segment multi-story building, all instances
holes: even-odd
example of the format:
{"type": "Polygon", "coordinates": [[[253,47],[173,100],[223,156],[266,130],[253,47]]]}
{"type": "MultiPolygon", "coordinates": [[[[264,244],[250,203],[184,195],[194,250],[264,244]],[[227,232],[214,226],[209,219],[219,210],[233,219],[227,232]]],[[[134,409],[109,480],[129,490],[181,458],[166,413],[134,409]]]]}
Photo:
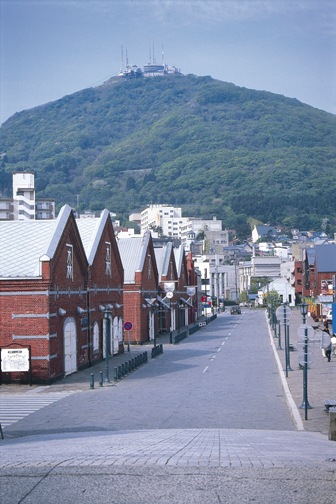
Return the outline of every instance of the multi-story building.
{"type": "Polygon", "coordinates": [[[183,225],[188,219],[182,217],[182,209],[166,205],[151,205],[141,212],[141,234],[144,234],[148,229],[153,230],[163,235],[177,238],[181,238],[181,230],[183,225]]]}
{"type": "Polygon", "coordinates": [[[13,198],[0,198],[0,220],[44,220],[55,219],[55,201],[51,199],[37,199],[36,196],[34,174],[29,172],[15,172],[13,175],[13,198]]]}
{"type": "Polygon", "coordinates": [[[204,253],[215,254],[219,254],[223,253],[223,247],[227,247],[229,244],[229,230],[222,230],[222,221],[218,219],[214,216],[212,220],[196,219],[188,218],[182,226],[181,229],[181,240],[187,250],[189,250],[191,244],[197,240],[197,237],[201,235],[204,241],[203,250],[204,253]]]}

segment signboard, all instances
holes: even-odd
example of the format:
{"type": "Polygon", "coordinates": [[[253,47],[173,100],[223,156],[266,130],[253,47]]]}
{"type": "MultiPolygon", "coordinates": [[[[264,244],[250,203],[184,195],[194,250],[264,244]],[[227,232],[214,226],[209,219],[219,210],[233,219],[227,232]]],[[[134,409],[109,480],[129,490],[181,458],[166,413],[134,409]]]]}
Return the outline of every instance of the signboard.
{"type": "Polygon", "coordinates": [[[187,287],[187,293],[190,297],[194,296],[196,292],[196,288],[194,287],[187,287]]]}
{"type": "Polygon", "coordinates": [[[297,330],[297,334],[299,338],[299,340],[304,340],[307,333],[307,335],[308,340],[313,340],[315,335],[315,331],[314,331],[313,327],[307,324],[303,324],[299,326],[297,330]]]}
{"type": "Polygon", "coordinates": [[[166,293],[169,292],[174,292],[175,288],[175,283],[173,282],[164,282],[164,289],[166,293]]]}
{"type": "Polygon", "coordinates": [[[29,354],[29,348],[17,348],[13,349],[1,348],[1,372],[25,372],[29,371],[29,361],[30,363],[29,354]]]}
{"type": "Polygon", "coordinates": [[[168,291],[166,294],[166,297],[169,299],[173,298],[173,294],[174,295],[172,291],[168,291]]]}
{"type": "Polygon", "coordinates": [[[131,328],[133,327],[131,322],[125,322],[124,325],[124,329],[129,331],[129,330],[133,329],[131,328]]]}
{"type": "Polygon", "coordinates": [[[276,310],[276,316],[278,321],[282,323],[289,321],[290,317],[291,319],[292,313],[290,307],[286,305],[280,305],[276,310]]]}
{"type": "Polygon", "coordinates": [[[321,345],[322,349],[325,349],[329,347],[331,342],[331,340],[330,336],[327,332],[323,331],[322,332],[321,345]]]}
{"type": "MultiPolygon", "coordinates": [[[[303,367],[305,364],[305,352],[303,351],[299,351],[298,354],[298,360],[299,364],[303,367]]],[[[310,351],[308,351],[307,354],[307,365],[310,366],[313,362],[314,358],[313,357],[313,353],[310,351]]]]}

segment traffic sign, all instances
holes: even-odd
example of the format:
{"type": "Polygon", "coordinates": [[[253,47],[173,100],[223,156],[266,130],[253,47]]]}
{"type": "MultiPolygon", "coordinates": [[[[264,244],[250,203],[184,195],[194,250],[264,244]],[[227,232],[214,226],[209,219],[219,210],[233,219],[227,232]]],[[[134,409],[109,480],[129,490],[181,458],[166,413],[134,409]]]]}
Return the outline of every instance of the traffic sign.
{"type": "Polygon", "coordinates": [[[313,340],[314,339],[315,333],[313,327],[307,324],[303,324],[299,326],[297,330],[297,334],[299,338],[299,340],[304,340],[307,331],[307,336],[309,340],[313,340]]]}
{"type": "Polygon", "coordinates": [[[166,291],[166,297],[169,299],[173,298],[173,294],[174,295],[172,291],[168,291],[167,293],[166,291]]]}
{"type": "Polygon", "coordinates": [[[282,305],[277,308],[276,313],[277,320],[282,323],[289,321],[290,317],[291,319],[292,313],[290,307],[287,305],[282,305]]]}
{"type": "Polygon", "coordinates": [[[131,322],[125,322],[124,325],[124,329],[127,330],[131,330],[132,328],[133,327],[131,322]]]}
{"type": "MultiPolygon", "coordinates": [[[[304,351],[300,351],[299,353],[298,351],[298,361],[301,366],[304,366],[305,364],[305,353],[304,351]]],[[[308,351],[307,354],[307,364],[309,367],[312,363],[314,359],[313,357],[313,353],[310,351],[308,351]]]]}

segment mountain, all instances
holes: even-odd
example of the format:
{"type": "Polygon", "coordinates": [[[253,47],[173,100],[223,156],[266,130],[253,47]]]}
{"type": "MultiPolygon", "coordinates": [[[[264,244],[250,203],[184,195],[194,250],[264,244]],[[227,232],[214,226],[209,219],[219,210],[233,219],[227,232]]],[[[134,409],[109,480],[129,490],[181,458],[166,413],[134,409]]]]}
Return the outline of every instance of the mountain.
{"type": "Polygon", "coordinates": [[[247,89],[208,77],[169,75],[164,77],[129,79],[113,78],[98,87],[86,89],[53,102],[14,115],[0,127],[0,190],[3,196],[11,195],[12,187],[11,175],[12,171],[31,170],[35,171],[38,196],[55,198],[59,207],[66,203],[81,210],[109,208],[123,218],[151,203],[165,203],[182,207],[184,215],[208,218],[215,214],[228,228],[235,227],[242,236],[250,233],[249,221],[253,220],[303,229],[320,228],[323,219],[331,231],[336,230],[336,162],[336,116],[301,103],[297,100],[267,92],[247,89]]]}

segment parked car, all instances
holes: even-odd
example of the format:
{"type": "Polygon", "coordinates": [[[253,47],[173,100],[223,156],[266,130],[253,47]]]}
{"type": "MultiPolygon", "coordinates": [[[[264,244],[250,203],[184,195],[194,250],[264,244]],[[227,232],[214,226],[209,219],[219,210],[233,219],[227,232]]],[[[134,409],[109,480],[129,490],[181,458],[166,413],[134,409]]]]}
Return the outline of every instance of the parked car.
{"type": "Polygon", "coordinates": [[[240,307],[236,306],[238,307],[232,307],[231,310],[230,314],[231,313],[233,315],[237,314],[241,314],[241,310],[240,307]]]}

